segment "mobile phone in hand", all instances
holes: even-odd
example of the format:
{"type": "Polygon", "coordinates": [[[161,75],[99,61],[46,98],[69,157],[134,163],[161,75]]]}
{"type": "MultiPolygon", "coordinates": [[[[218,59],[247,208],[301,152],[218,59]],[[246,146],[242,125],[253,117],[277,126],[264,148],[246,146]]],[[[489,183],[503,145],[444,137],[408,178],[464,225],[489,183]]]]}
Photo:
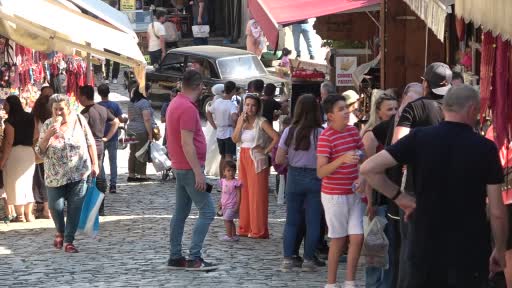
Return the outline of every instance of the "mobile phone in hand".
{"type": "Polygon", "coordinates": [[[206,183],[206,188],[205,192],[210,193],[212,192],[213,187],[214,186],[209,183],[206,183]]]}

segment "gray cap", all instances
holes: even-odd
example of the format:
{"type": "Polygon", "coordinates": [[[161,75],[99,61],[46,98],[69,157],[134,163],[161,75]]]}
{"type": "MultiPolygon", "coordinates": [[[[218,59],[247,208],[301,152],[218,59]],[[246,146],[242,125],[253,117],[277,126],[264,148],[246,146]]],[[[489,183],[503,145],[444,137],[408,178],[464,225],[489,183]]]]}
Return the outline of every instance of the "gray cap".
{"type": "Polygon", "coordinates": [[[427,67],[424,74],[422,78],[428,82],[430,88],[435,94],[442,95],[446,95],[451,86],[452,76],[452,72],[448,65],[440,62],[434,62],[427,67]]]}

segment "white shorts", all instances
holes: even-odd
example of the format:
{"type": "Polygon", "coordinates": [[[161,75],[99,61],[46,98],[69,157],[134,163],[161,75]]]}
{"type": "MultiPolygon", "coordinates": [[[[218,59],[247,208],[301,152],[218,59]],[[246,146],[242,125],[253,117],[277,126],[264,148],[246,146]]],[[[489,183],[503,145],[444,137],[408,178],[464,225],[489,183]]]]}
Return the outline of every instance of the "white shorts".
{"type": "Polygon", "coordinates": [[[329,195],[322,193],[321,198],[325,213],[325,216],[328,228],[328,238],[338,238],[345,237],[348,235],[352,235],[363,234],[363,217],[362,204],[360,196],[355,194],[345,195],[329,195]]]}

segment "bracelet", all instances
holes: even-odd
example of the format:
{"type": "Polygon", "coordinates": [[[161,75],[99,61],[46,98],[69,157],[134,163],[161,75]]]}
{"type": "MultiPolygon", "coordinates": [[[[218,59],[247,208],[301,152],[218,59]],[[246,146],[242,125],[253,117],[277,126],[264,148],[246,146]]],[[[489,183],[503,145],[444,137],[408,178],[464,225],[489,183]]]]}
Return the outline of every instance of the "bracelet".
{"type": "Polygon", "coordinates": [[[400,187],[396,192],[394,196],[390,198],[390,200],[395,201],[401,194],[401,192],[400,187]]]}

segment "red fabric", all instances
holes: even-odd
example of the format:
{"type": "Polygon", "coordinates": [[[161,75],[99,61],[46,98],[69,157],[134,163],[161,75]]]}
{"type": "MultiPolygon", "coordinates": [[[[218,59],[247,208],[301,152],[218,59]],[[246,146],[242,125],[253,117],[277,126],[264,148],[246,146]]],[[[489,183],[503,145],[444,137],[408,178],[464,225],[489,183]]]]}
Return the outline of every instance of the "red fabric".
{"type": "MultiPolygon", "coordinates": [[[[346,153],[350,151],[363,149],[364,145],[357,129],[353,126],[348,126],[342,131],[338,131],[330,127],[324,130],[319,138],[317,148],[317,155],[329,158],[328,159],[329,163],[346,153]]],[[[322,178],[322,193],[330,195],[345,195],[354,194],[352,184],[357,180],[359,172],[358,169],[358,164],[345,164],[340,166],[331,174],[322,178]]]]}
{"type": "Polygon", "coordinates": [[[248,4],[251,14],[261,27],[267,39],[273,48],[278,41],[278,25],[283,25],[307,19],[369,6],[380,4],[381,0],[324,0],[320,3],[316,0],[249,0],[248,4]]]}
{"type": "Polygon", "coordinates": [[[494,77],[494,83],[493,87],[494,93],[491,94],[491,99],[490,104],[492,112],[494,125],[496,130],[496,142],[499,148],[505,144],[505,141],[509,142],[510,138],[509,130],[510,124],[509,120],[510,118],[509,114],[511,111],[509,106],[512,101],[509,100],[509,91],[508,87],[509,77],[509,57],[508,55],[510,47],[510,42],[502,40],[501,36],[497,37],[495,64],[495,70],[494,75],[499,75],[498,77],[494,77]]]}
{"type": "Polygon", "coordinates": [[[494,93],[496,92],[492,89],[494,82],[494,78],[493,76],[495,60],[495,51],[496,41],[495,37],[493,37],[491,32],[484,32],[482,42],[482,50],[480,76],[481,81],[480,82],[481,109],[481,121],[483,124],[483,116],[486,112],[491,98],[494,98],[494,93]]]}
{"type": "Polygon", "coordinates": [[[171,112],[166,114],[166,126],[168,138],[167,146],[172,163],[172,168],[180,170],[189,170],[191,167],[184,153],[181,141],[181,131],[184,130],[193,132],[193,140],[196,151],[197,157],[201,165],[204,166],[206,157],[206,140],[202,128],[198,110],[193,102],[181,92],[171,102],[168,108],[171,112]]]}
{"type": "Polygon", "coordinates": [[[465,33],[465,26],[466,24],[463,18],[461,17],[457,17],[455,21],[456,27],[457,36],[459,40],[460,41],[464,41],[465,33]]]}
{"type": "MultiPolygon", "coordinates": [[[[500,160],[502,165],[504,168],[508,167],[512,167],[512,143],[508,144],[506,144],[501,146],[497,146],[499,151],[500,160]]],[[[503,200],[505,204],[512,204],[512,190],[510,189],[506,189],[508,190],[502,191],[502,194],[503,200]]],[[[496,143],[495,139],[494,126],[491,125],[487,131],[486,136],[486,138],[495,142],[496,143]]],[[[509,183],[505,183],[509,185],[511,184],[509,183]]]]}

